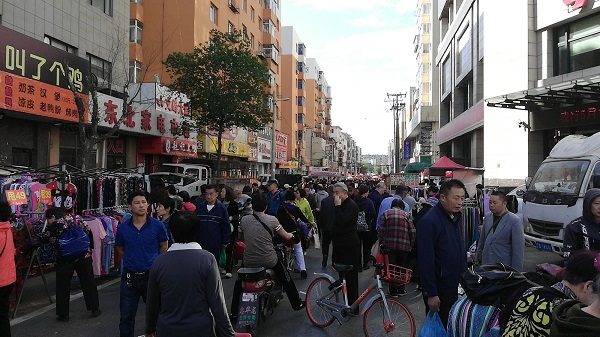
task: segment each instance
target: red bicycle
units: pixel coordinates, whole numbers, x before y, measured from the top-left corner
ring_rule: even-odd
[[[345,273],[352,270],[353,266],[334,264],[333,268],[343,276],[337,280],[325,273],[314,273],[318,277],[310,283],[306,295],[306,309],[308,317],[313,324],[319,327],[328,327],[335,319],[341,324],[348,321],[355,316],[354,312],[367,297],[371,291],[376,289],[378,293],[371,297],[360,314],[363,315],[363,329],[366,337],[379,336],[390,336],[415,337],[415,327],[413,315],[405,305],[396,299],[386,297],[383,287],[382,282],[391,283],[395,285],[403,285],[408,283],[412,274],[412,270],[395,265],[389,264],[388,255],[383,255],[383,264],[376,263],[375,279],[359,297],[355,302],[349,306],[348,302]],[[344,298],[340,303],[340,296]]]

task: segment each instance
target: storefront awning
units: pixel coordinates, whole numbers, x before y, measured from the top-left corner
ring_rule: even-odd
[[[429,167],[432,165],[430,163],[416,162],[407,164],[404,169],[404,173],[418,173],[422,172],[425,168]]]
[[[586,78],[569,81],[565,81],[550,85],[507,94],[486,99],[487,106],[493,107],[526,110],[533,112],[566,108],[600,102],[600,75]]]

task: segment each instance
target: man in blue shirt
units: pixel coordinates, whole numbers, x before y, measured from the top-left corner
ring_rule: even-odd
[[[278,180],[272,179],[267,182],[267,186],[268,192],[266,195],[269,204],[266,212],[268,215],[277,216],[278,208],[284,203],[285,199],[285,194],[279,190]]]
[[[376,229],[378,232],[380,225],[380,221],[382,216],[385,211],[391,209],[392,200],[396,199],[403,200],[403,197],[407,195],[408,189],[405,185],[398,185],[395,191],[395,195],[386,198],[382,200],[378,211],[378,215],[376,225]],[[410,214],[410,209],[406,203],[404,203],[404,211]]]
[[[147,215],[148,204],[145,191],[135,191],[128,196],[128,204],[133,217],[119,225],[115,240],[116,251],[118,255],[123,258],[123,271],[121,279],[120,296],[120,321],[119,328],[121,337],[134,337],[135,319],[140,296],[146,302],[149,271],[156,257],[168,250],[168,237],[164,224],[157,220]]]

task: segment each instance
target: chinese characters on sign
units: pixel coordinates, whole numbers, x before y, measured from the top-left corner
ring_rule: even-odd
[[[28,203],[26,195],[25,190],[6,190],[5,193],[8,202],[10,206],[14,206],[26,204]]]
[[[46,117],[59,119],[71,122],[79,122],[78,113],[73,93],[71,91],[19,76],[0,71],[0,108]],[[81,95],[85,107],[87,108],[89,100],[88,95]],[[88,114],[84,115],[86,123]]]
[[[39,202],[43,204],[48,204],[52,202],[51,190],[46,188],[42,188],[41,190],[40,188],[40,195]]]
[[[276,147],[275,160],[277,164],[287,164],[287,134],[285,134],[281,132],[276,132]]]
[[[560,114],[560,124],[567,124],[577,122],[582,122],[595,121],[597,117],[597,111],[596,107],[590,107],[586,109],[579,109],[568,111],[562,111]]]
[[[138,139],[138,153],[143,154],[161,154],[166,155],[187,157],[196,158],[197,156],[198,146],[196,141],[178,139],[163,137],[147,137]]]
[[[85,59],[25,35],[4,27],[0,26],[0,35],[3,39],[0,43],[0,71],[7,72],[33,81],[45,83],[54,86],[69,90],[69,82],[66,76],[67,73],[76,90],[81,93],[87,94],[88,90],[87,84],[85,80],[89,75],[89,62]]]

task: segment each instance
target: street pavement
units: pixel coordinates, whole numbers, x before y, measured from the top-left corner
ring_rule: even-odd
[[[70,315],[70,322],[62,322],[55,320],[54,304],[50,304],[40,277],[33,277],[26,285],[23,300],[16,317],[11,321],[13,337],[40,336],[67,336],[71,337],[98,336],[118,336],[119,310],[119,278],[104,278],[99,281],[99,292],[102,314],[94,319],[86,309],[81,292],[76,284],[71,294]],[[356,317],[341,326],[336,322],[324,329],[313,326],[308,319],[305,310],[294,312],[285,298],[272,315],[267,317],[266,323],[259,327],[258,335],[262,337],[299,336],[307,337],[332,336],[362,336],[362,317]],[[306,261],[309,278],[303,281],[298,273],[292,276],[300,292],[304,292],[314,277],[312,272],[325,272],[337,278],[331,266],[324,269],[321,265],[321,250],[317,250],[312,247],[307,251]],[[414,317],[418,330],[425,317],[423,300],[414,282],[407,285],[407,294],[399,299],[408,306]],[[561,264],[561,257],[553,253],[539,251],[531,247],[525,247],[525,267],[527,271],[533,270],[536,264],[545,262]],[[136,322],[136,336],[143,335],[145,323],[145,304],[140,300]],[[373,267],[359,274],[360,293],[372,281]],[[236,273],[232,279],[223,279],[223,286],[228,307],[230,306],[235,277]],[[54,273],[49,273],[47,277],[51,294],[54,295]]]

